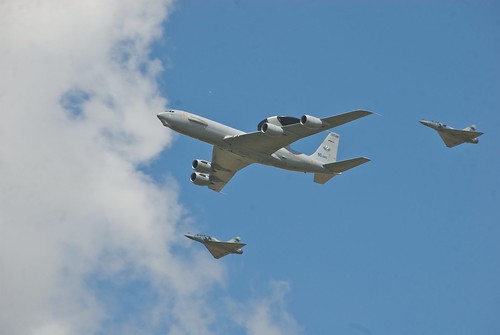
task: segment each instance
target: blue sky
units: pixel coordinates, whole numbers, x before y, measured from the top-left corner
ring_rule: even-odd
[[[265,293],[269,281],[284,281],[290,285],[285,302],[290,313],[306,334],[338,333],[345,334],[497,334],[500,330],[499,212],[499,141],[500,69],[500,6],[491,0],[475,3],[464,1],[416,2],[402,4],[395,2],[265,1],[180,1],[165,26],[166,35],[152,53],[168,65],[160,81],[162,92],[168,99],[169,107],[187,110],[245,131],[254,131],[258,122],[269,116],[310,114],[322,117],[361,108],[380,113],[334,129],[341,135],[339,159],[364,155],[373,161],[321,185],[312,183],[312,176],[253,165],[239,172],[220,194],[189,184],[191,160],[211,158],[211,146],[180,135],[146,170],[157,178],[174,177],[179,186],[179,198],[189,211],[189,229],[227,239],[239,235],[248,245],[243,256],[230,256],[220,260],[227,268],[229,294],[243,299]],[[446,148],[436,133],[418,123],[421,118],[439,120],[459,129],[474,123],[484,133],[478,145],[465,145],[451,149]],[[299,142],[294,147],[311,154],[325,137],[324,133]],[[193,248],[201,247],[186,239],[185,244]],[[215,262],[207,252],[206,262]]]
[[[47,0],[9,0],[0,2],[0,176],[0,333],[13,335],[162,334],[236,334],[261,335],[335,334],[352,335],[499,334],[500,288],[499,114],[500,98],[500,6],[498,1],[325,1],[293,1]],[[362,108],[378,113],[333,129],[341,135],[338,159],[368,156],[372,161],[320,185],[313,183],[313,176],[254,164],[240,171],[220,193],[189,183],[193,159],[211,159],[212,146],[175,133],[161,125],[155,114],[168,108],[182,109],[251,133],[264,118],[277,115],[324,117]],[[484,134],[477,144],[446,148],[437,134],[417,121],[422,118],[438,120],[459,129],[474,123]],[[216,261],[202,246],[182,236],[188,232],[209,234],[223,240],[238,236],[248,244],[243,255],[230,255]],[[326,132],[296,142],[293,148],[311,154],[324,140]]]

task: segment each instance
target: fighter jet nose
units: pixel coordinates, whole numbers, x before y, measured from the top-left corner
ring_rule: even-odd
[[[423,120],[419,120],[419,122],[423,125],[430,127],[431,127],[432,122],[427,121],[422,119]]]

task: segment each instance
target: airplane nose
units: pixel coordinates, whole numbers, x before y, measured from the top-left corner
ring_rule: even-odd
[[[168,118],[168,113],[166,112],[161,112],[157,114],[158,119],[161,121],[164,126],[169,127],[170,127],[170,125],[167,120]]]
[[[191,234],[185,234],[184,236],[188,238],[193,239],[193,235]]]
[[[431,122],[424,120],[419,120],[419,122],[423,125],[430,127],[431,123]]]

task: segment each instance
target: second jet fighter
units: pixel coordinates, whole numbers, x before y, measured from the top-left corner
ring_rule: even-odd
[[[247,244],[240,242],[240,237],[236,237],[226,242],[222,241],[210,236],[201,234],[191,234],[189,233],[184,235],[195,241],[202,243],[207,248],[214,258],[218,259],[225,256],[229,254],[242,254],[243,252],[242,248]]]
[[[442,123],[436,121],[432,121],[420,120],[420,123],[437,131],[439,135],[442,139],[447,147],[451,148],[464,143],[470,143],[477,144],[478,142],[477,137],[481,136],[484,133],[476,131],[476,126],[472,125],[465,128],[461,130],[452,128]]]

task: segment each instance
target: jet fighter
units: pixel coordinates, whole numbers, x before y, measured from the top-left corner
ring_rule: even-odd
[[[202,234],[188,234],[183,235],[195,241],[202,243],[208,250],[212,254],[214,258],[218,259],[225,256],[229,254],[242,254],[244,250],[240,249],[247,244],[240,242],[240,237],[236,237],[226,242],[222,241],[210,236]]]
[[[477,137],[481,136],[484,133],[476,131],[476,126],[472,125],[460,130],[452,128],[442,123],[436,121],[432,121],[420,120],[420,123],[437,131],[439,135],[442,139],[447,147],[451,148],[464,143],[470,143],[477,144],[478,142]]]
[[[339,135],[334,133],[328,134],[324,141],[312,155],[306,155],[290,148],[290,144],[300,139],[332,128],[357,119],[373,114],[369,111],[359,110],[324,118],[319,118],[305,114],[300,118],[285,116],[275,116],[266,118],[258,124],[256,132],[247,133],[197,115],[182,111],[173,109],[156,115],[163,125],[183,134],[213,145],[212,161],[195,159],[192,164],[194,171],[189,179],[196,185],[207,186],[218,193],[239,170],[253,163],[258,163],[294,171],[314,173],[314,182],[324,184],[333,177],[347,170],[367,162],[369,158],[361,157],[340,161],[336,161],[339,139]]]

